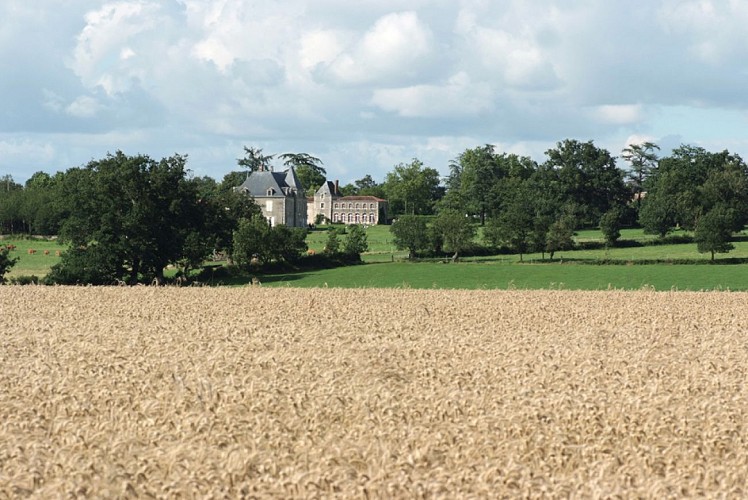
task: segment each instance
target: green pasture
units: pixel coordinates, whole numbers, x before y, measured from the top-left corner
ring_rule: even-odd
[[[406,253],[395,249],[388,226],[372,226],[366,229],[370,250],[361,257],[366,264],[341,268],[257,276],[265,286],[332,287],[355,288],[373,287],[382,288],[394,287],[464,289],[628,289],[653,288],[659,290],[708,290],[715,289],[748,290],[748,265],[735,263],[748,258],[748,241],[736,241],[734,250],[727,254],[718,255],[715,264],[709,263],[710,255],[698,253],[694,243],[556,252],[554,263],[536,253],[524,255],[524,262],[520,264],[518,255],[504,255],[466,258],[458,263],[452,263],[447,259],[412,263],[404,261]],[[42,278],[59,259],[54,252],[65,249],[54,241],[33,239],[7,239],[0,240],[0,244],[15,244],[18,248],[12,254],[21,258],[7,276],[12,277],[35,275]],[[323,249],[328,233],[326,229],[317,229],[308,235],[308,247],[320,253]],[[622,230],[622,239],[640,241],[654,239],[639,229]],[[594,230],[585,230],[577,233],[577,242],[601,241],[601,232]],[[228,279],[224,284],[246,284],[252,277]],[[672,260],[688,260],[690,264],[668,264]],[[619,265],[596,264],[613,260]],[[637,264],[643,261],[658,261],[658,264]],[[38,251],[34,255],[27,254],[30,248]]]
[[[424,263],[392,262],[386,263],[373,263],[341,268],[263,276],[257,276],[263,286],[363,288],[508,289],[563,289],[570,290],[641,289],[672,290],[748,290],[748,265],[665,265],[608,265],[602,266],[578,264],[531,264],[472,262],[450,263]]]
[[[66,247],[59,245],[56,241],[41,239],[15,239],[7,238],[5,239],[0,239],[0,245],[15,245],[17,248],[10,253],[11,257],[19,257],[19,261],[14,265],[6,275],[6,278],[22,276],[32,276],[43,277],[48,273],[52,265],[58,262],[59,258],[56,254],[57,251],[63,251]],[[36,250],[35,254],[29,254],[29,249]],[[45,250],[49,253],[45,255]]]

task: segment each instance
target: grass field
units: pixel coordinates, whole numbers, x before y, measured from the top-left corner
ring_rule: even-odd
[[[747,294],[624,292],[371,290],[137,287],[0,287],[2,343],[0,362],[0,497],[17,498],[321,498],[745,498],[748,494],[748,387],[745,383],[748,354],[745,344]]]
[[[395,262],[355,266],[304,272],[259,276],[262,285],[270,286],[364,288],[485,289],[542,289],[597,290],[616,289],[637,290],[643,288],[652,288],[658,290],[748,290],[748,265],[630,265],[534,264],[467,262],[452,264]]]
[[[694,243],[557,252],[554,263],[542,262],[540,253],[524,255],[525,264],[520,265],[518,255],[506,255],[464,258],[460,264],[437,262],[403,263],[406,253],[394,249],[389,226],[373,226],[366,229],[370,250],[361,257],[368,265],[304,272],[257,276],[264,285],[273,286],[360,288],[364,287],[387,288],[541,289],[597,290],[610,288],[623,289],[639,289],[647,286],[659,290],[748,290],[748,265],[733,265],[729,262],[748,258],[748,241],[735,241],[735,249],[726,255],[717,255],[717,265],[709,265],[710,255],[698,253]],[[44,276],[56,261],[55,251],[63,248],[53,241],[8,239],[1,242],[17,244],[18,250],[14,253],[22,258],[9,274],[10,278],[26,275]],[[308,243],[311,249],[322,251],[328,233],[324,229],[310,232]],[[643,241],[653,238],[638,229],[623,230],[622,239]],[[663,263],[647,265],[583,265],[608,260],[634,264],[643,261],[659,261]],[[600,241],[600,231],[579,231],[577,241]],[[224,284],[246,284],[252,277],[248,276],[241,279],[217,281]],[[668,260],[688,260],[704,264],[670,265]],[[38,252],[32,256],[26,253],[30,247]]]
[[[14,245],[18,248],[10,253],[11,257],[20,257],[18,262],[5,277],[30,276],[44,277],[48,273],[51,266],[59,261],[59,257],[55,254],[66,249],[55,241],[40,239],[20,239],[4,238],[0,240],[0,245]],[[29,250],[36,250],[35,254],[29,254]]]

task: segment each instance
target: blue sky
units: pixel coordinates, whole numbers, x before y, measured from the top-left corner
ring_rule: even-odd
[[[748,159],[748,46],[742,29],[748,24],[748,3],[743,0],[534,0],[356,0],[122,0],[113,2],[84,0],[3,0],[0,6],[0,172],[23,182],[34,172],[65,170],[119,149],[128,154],[143,153],[158,158],[176,153],[187,154],[192,172],[220,179],[234,168],[244,145],[262,148],[265,153],[306,152],[322,159],[330,177],[346,183],[370,174],[379,182],[394,165],[415,157],[446,174],[448,162],[466,148],[492,143],[501,151],[520,153],[543,162],[544,151],[566,138],[592,141],[617,155],[628,143],[651,140],[661,145],[663,155],[684,142],[716,151],[728,149]]]

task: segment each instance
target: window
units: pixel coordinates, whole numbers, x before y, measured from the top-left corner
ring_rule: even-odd
[[[361,214],[357,213],[355,215],[355,221],[357,224],[360,223],[360,215]]]
[[[334,208],[337,209],[339,208],[339,204],[337,202],[334,204]]]
[[[271,200],[266,200],[265,206],[265,210],[268,212],[272,212],[273,208],[273,201]]]
[[[355,206],[356,209],[359,209],[360,208],[360,204],[358,203],[356,203]]]
[[[273,188],[269,188],[267,191],[267,196],[272,196],[276,193],[275,192]]]
[[[353,208],[353,204],[352,203],[348,203],[348,209],[352,209]]]
[[[369,216],[369,221],[372,225],[373,224],[376,222],[375,219],[375,215],[374,213],[370,213]]]
[[[373,210],[375,208],[374,203],[370,203],[370,204],[369,208]]]
[[[353,222],[353,214],[349,213],[348,216],[348,221],[349,223]]]
[[[339,219],[338,214],[339,213],[335,212],[332,217],[333,222],[338,222]]]
[[[323,202],[321,202],[320,208],[323,209],[325,208],[325,203]]]

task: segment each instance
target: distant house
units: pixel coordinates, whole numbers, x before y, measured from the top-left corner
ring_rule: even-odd
[[[253,197],[272,226],[283,224],[289,227],[307,227],[307,200],[300,182],[293,167],[281,172],[274,172],[265,168],[252,172],[242,184],[234,189]]]
[[[344,196],[340,194],[338,181],[326,181],[315,193],[313,198],[307,198],[308,212],[308,218],[309,222],[315,222],[320,214],[324,218],[324,222],[373,225],[387,222],[387,214],[388,204],[386,200],[372,196]]]

